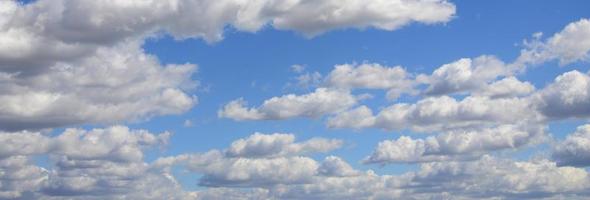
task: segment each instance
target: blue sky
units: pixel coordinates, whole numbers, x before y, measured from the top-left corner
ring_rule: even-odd
[[[200,199],[236,198],[257,199],[394,199],[517,198],[584,199],[589,196],[590,135],[590,97],[590,2],[581,0],[563,1],[478,1],[441,0],[389,1],[378,0],[356,1],[229,1],[209,2],[201,0],[88,2],[64,0],[1,1],[0,18],[0,58],[0,99],[6,105],[0,108],[0,141],[9,147],[0,150],[0,199],[41,199],[45,198]],[[2,174],[29,174],[25,179],[36,184],[22,184]],[[352,70],[338,82],[336,72],[344,66]],[[8,164],[11,159],[25,159],[17,167]],[[401,90],[400,98],[390,98],[388,92]],[[365,190],[354,191],[341,189],[360,186]],[[315,79],[299,82],[306,75]],[[542,173],[548,177],[526,177]],[[431,192],[420,188],[433,186]]]
[[[300,139],[318,137],[340,138],[351,143],[351,147],[342,149],[334,153],[350,161],[356,167],[365,167],[356,162],[371,152],[371,147],[385,139],[396,139],[401,135],[396,131],[386,131],[377,129],[355,130],[337,130],[326,128],[321,120],[297,119],[281,121],[264,121],[240,122],[217,118],[217,113],[223,104],[240,97],[255,105],[269,98],[287,93],[301,94],[309,92],[309,88],[290,88],[285,86],[298,75],[290,70],[290,66],[297,64],[306,66],[306,70],[327,74],[336,64],[374,62],[389,65],[400,65],[414,73],[429,73],[443,64],[462,58],[474,57],[485,54],[494,55],[507,62],[514,60],[519,54],[523,40],[531,38],[533,33],[540,32],[550,35],[561,30],[568,23],[590,16],[585,8],[588,3],[584,1],[566,4],[555,1],[538,2],[522,1],[485,2],[453,1],[457,6],[457,13],[451,22],[434,25],[412,24],[392,32],[372,29],[362,30],[338,30],[310,39],[289,31],[279,31],[268,27],[255,33],[236,32],[229,27],[224,40],[212,44],[196,39],[176,41],[168,36],[148,40],[144,46],[146,52],[156,55],[163,63],[197,63],[200,71],[193,77],[201,82],[201,88],[194,92],[199,96],[199,105],[182,115],[158,117],[142,123],[131,124],[131,126],[156,131],[172,130],[175,135],[165,153],[172,155],[189,151],[205,151],[212,148],[223,148],[236,139],[245,137],[254,132],[271,133],[294,133]],[[549,83],[559,74],[575,69],[587,72],[588,67],[578,63],[558,68],[556,62],[548,62],[518,77],[529,82],[540,88]],[[558,123],[550,128],[555,137],[560,138],[573,131],[583,121]],[[383,91],[372,91],[376,98],[370,101],[376,109],[393,103],[385,99]],[[404,171],[404,166],[389,166],[375,170],[386,172]],[[195,124],[190,127],[184,127],[183,122],[188,119]],[[424,137],[420,134],[412,136]],[[409,102],[416,99],[408,98]]]
[[[294,133],[300,139],[319,137],[338,138],[348,142],[346,147],[332,153],[343,157],[356,168],[371,169],[384,173],[399,173],[414,169],[415,165],[396,165],[381,167],[366,166],[357,162],[372,151],[371,147],[386,139],[395,139],[400,136],[399,131],[386,131],[378,129],[354,130],[337,130],[326,128],[321,120],[297,119],[277,121],[238,122],[217,117],[218,110],[226,102],[242,96],[255,106],[268,98],[288,93],[300,94],[309,92],[309,88],[295,88],[286,86],[297,75],[290,70],[290,66],[297,64],[306,66],[306,70],[327,74],[336,64],[374,62],[389,65],[400,65],[414,73],[429,73],[441,65],[462,58],[467,58],[485,54],[494,55],[507,62],[516,59],[522,46],[522,41],[531,38],[533,33],[540,32],[550,35],[559,31],[570,22],[589,17],[587,8],[590,4],[584,0],[566,3],[555,1],[505,1],[497,2],[453,1],[457,6],[457,14],[450,22],[435,25],[411,24],[392,32],[372,29],[362,30],[338,30],[310,39],[291,31],[280,31],[267,27],[255,33],[236,32],[229,26],[224,40],[212,44],[196,39],[177,41],[165,35],[156,39],[149,39],[144,46],[146,52],[156,55],[163,63],[197,63],[200,71],[194,77],[203,85],[195,92],[199,97],[199,105],[183,115],[158,117],[149,121],[130,125],[135,127],[158,131],[171,129],[175,134],[170,145],[163,154],[172,155],[191,151],[201,152],[213,148],[223,148],[236,139],[246,137],[254,132],[271,133]],[[583,62],[556,68],[557,62],[548,62],[518,77],[540,88],[551,82],[553,78],[564,72],[576,69],[583,71],[588,69]],[[554,137],[563,138],[586,120],[575,120],[571,122],[557,122],[549,127]],[[392,103],[383,97],[383,91],[372,92],[377,97],[369,101],[375,109]],[[522,159],[526,159],[538,152],[526,151],[515,154]],[[195,125],[188,127],[183,127],[184,120],[189,120]],[[193,184],[191,176],[185,183]],[[416,98],[408,98],[409,103]],[[425,137],[419,134],[414,137]]]

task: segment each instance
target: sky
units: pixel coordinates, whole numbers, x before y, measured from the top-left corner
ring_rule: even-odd
[[[359,0],[117,0],[113,1],[39,0],[28,1],[0,0],[0,192],[0,199],[528,199],[587,199],[590,195],[590,31],[590,2],[581,0],[561,1]]]

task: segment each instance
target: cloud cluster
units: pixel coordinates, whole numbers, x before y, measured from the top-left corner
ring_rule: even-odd
[[[168,132],[156,135],[143,130],[131,130],[126,127],[116,126],[103,129],[93,129],[89,131],[78,129],[68,129],[56,136],[51,136],[36,132],[0,133],[0,141],[4,144],[0,151],[0,198],[5,199],[20,198],[27,199],[60,198],[69,197],[76,199],[130,198],[135,199],[157,199],[167,195],[175,194],[190,197],[191,193],[182,191],[180,186],[173,177],[164,173],[151,170],[149,164],[144,162],[144,150],[166,144],[170,136]],[[48,166],[38,166],[33,161],[34,156],[48,156],[49,161]]]
[[[144,39],[162,34],[169,34],[177,39],[200,38],[210,42],[221,41],[225,27],[230,26],[240,31],[255,32],[267,25],[283,30],[292,30],[311,37],[334,29],[357,28],[372,28],[392,30],[413,22],[432,24],[450,21],[455,12],[454,5],[444,0],[430,1],[375,1],[364,2],[354,0],[340,1],[277,1],[273,0],[253,1],[232,0],[210,1],[195,0],[133,1],[101,1],[84,2],[72,0],[40,0],[25,4],[10,0],[0,2],[0,61],[1,102],[5,102],[0,108],[0,127],[5,130],[39,129],[82,124],[110,124],[120,122],[147,119],[153,116],[182,113],[196,105],[198,99],[188,93],[198,83],[190,78],[197,71],[194,64],[171,64],[162,66],[155,56],[145,54],[141,47]]]
[[[375,89],[386,90],[389,100],[395,100],[403,94],[421,95],[425,97],[414,103],[397,103],[381,109],[376,114],[367,106],[352,107],[357,103],[341,105],[341,109],[331,109],[331,112],[313,112],[312,117],[330,115],[326,123],[331,128],[359,128],[375,127],[390,130],[411,130],[421,132],[429,132],[504,124],[522,120],[534,123],[550,120],[572,118],[583,118],[588,116],[590,105],[586,94],[590,94],[587,73],[576,71],[567,72],[556,78],[554,82],[538,91],[530,82],[522,81],[515,77],[520,71],[515,67],[521,58],[513,63],[507,64],[493,56],[486,55],[473,58],[463,58],[441,66],[429,74],[412,74],[400,66],[390,67],[372,63],[336,65],[332,71],[324,78],[321,90],[329,90],[334,88],[352,93],[357,89]],[[589,49],[584,47],[587,36],[587,19],[583,19],[566,26],[560,33],[556,33],[547,43],[547,52],[561,52],[550,58],[533,57],[536,63],[544,62],[562,57],[564,61],[584,60]],[[269,117],[270,114],[259,111],[265,108],[264,104],[259,108],[245,108],[241,99],[229,103],[220,112],[220,116],[241,120],[287,119],[293,117],[310,116],[308,108],[315,107],[313,100],[307,106],[300,104],[283,109],[294,115]],[[274,97],[266,102],[286,97]],[[317,91],[300,97],[315,95]],[[570,45],[579,45],[574,48]],[[532,64],[528,61],[523,63]]]
[[[200,154],[187,154],[159,159],[153,165],[164,168],[178,165],[185,166],[187,169],[204,174],[198,183],[211,188],[196,192],[198,198],[207,199],[223,198],[230,199],[348,199],[393,199],[398,198],[421,199],[455,198],[466,199],[478,199],[485,198],[496,199],[545,198],[580,198],[590,186],[590,177],[585,170],[572,167],[560,167],[554,162],[544,159],[525,161],[516,161],[484,155],[469,161],[449,161],[441,162],[435,161],[420,164],[419,170],[396,175],[379,175],[372,171],[360,171],[353,168],[341,158],[329,156],[320,162],[308,157],[295,154],[283,154],[279,156],[283,148],[273,148],[269,157],[228,157],[227,153],[231,148],[224,150],[214,150]],[[270,141],[281,140],[283,136],[275,134],[269,135],[256,134],[248,138],[242,139],[235,142],[256,141],[261,139],[252,139],[263,136]],[[463,144],[464,149],[454,149],[449,146],[444,151],[466,152],[470,150],[477,150],[477,144]],[[300,143],[287,142],[284,146],[307,143],[307,140]],[[474,139],[478,142],[488,141],[485,139]],[[485,148],[495,148],[493,143]],[[506,144],[496,144],[501,146]]]
[[[442,133],[436,136],[430,136],[424,139],[413,139],[406,136],[402,136],[396,140],[387,140],[380,142],[373,153],[364,160],[365,163],[377,163],[381,164],[426,162],[458,160],[470,160],[475,159],[484,154],[495,151],[511,149],[512,150],[520,148],[527,145],[537,144],[545,139],[546,135],[543,128],[538,126],[530,127],[526,127],[526,125],[502,125],[497,127],[470,131],[462,130],[456,130]]]
[[[469,161],[433,161],[420,164],[420,169],[397,175],[379,175],[370,170],[364,171],[356,170],[344,160],[335,156],[328,156],[320,162],[303,154],[325,153],[340,146],[341,141],[316,138],[296,143],[292,134],[264,134],[256,133],[248,137],[234,141],[227,149],[159,158],[151,164],[143,161],[143,151],[151,147],[165,144],[170,135],[166,133],[157,135],[141,130],[130,130],[125,127],[113,127],[106,129],[96,129],[89,131],[70,129],[54,137],[32,132],[3,133],[3,139],[9,147],[3,149],[0,161],[0,198],[60,199],[65,197],[73,199],[102,199],[106,198],[149,199],[171,198],[176,199],[313,199],[338,199],[345,198],[368,199],[386,199],[406,197],[415,199],[434,198],[454,198],[471,199],[490,198],[517,199],[527,197],[577,198],[590,188],[590,177],[585,170],[572,167],[559,167],[557,163],[547,160],[516,161],[484,155]],[[524,136],[515,136],[514,142],[493,143],[486,137],[478,138],[470,133],[463,134],[474,137],[473,143],[463,144],[458,140],[446,143],[443,136],[426,140],[439,142],[439,151],[431,153],[466,153],[484,148],[494,149],[508,146],[517,147]],[[173,168],[180,167],[200,174],[199,183],[204,189],[185,192],[169,171]],[[48,168],[38,166],[31,161],[32,155],[40,155],[48,153],[53,165]],[[507,131],[499,134],[510,134],[510,127],[500,127],[497,131]],[[73,151],[81,147],[84,151]]]
[[[56,127],[85,123],[113,123],[131,120],[142,120],[157,115],[184,113],[197,103],[197,98],[185,92],[194,87],[197,82],[191,80],[191,76],[196,70],[196,66],[191,64],[162,66],[154,56],[144,54],[138,43],[130,43],[109,48],[98,48],[93,56],[83,58],[74,62],[58,63],[45,73],[24,77],[17,74],[0,72],[1,92],[0,101],[4,102],[0,107],[0,128],[8,130],[33,129]]]
[[[552,154],[552,159],[556,161],[558,165],[564,165],[584,167],[590,166],[590,124],[586,124],[577,128],[577,129],[574,133],[567,136],[565,140],[561,141],[554,146]]]
[[[303,156],[305,154],[325,152],[338,148],[342,145],[342,141],[317,138],[298,143],[294,142],[294,134],[272,134],[268,135],[256,133],[247,138],[236,140],[225,150],[213,150],[200,154],[186,154],[173,157],[160,158],[154,165],[164,168],[174,165],[185,165],[189,170],[205,174],[198,184],[205,186],[224,187],[252,187],[269,186],[281,184],[299,184],[311,182],[320,170],[325,174],[335,174],[344,175],[352,173],[349,164],[342,164],[338,158],[329,159],[327,164],[321,165],[311,158]]]
[[[325,81],[327,86],[335,88],[356,89],[379,89],[388,90],[387,95],[389,99],[397,99],[401,94],[414,92],[414,88],[415,82],[411,79],[411,75],[406,70],[399,66],[389,67],[374,63],[365,63],[360,65],[352,65],[348,64],[340,65],[336,65],[332,71],[327,76]]]

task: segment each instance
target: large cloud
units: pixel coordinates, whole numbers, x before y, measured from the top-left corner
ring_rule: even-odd
[[[579,19],[581,20],[569,24],[561,31],[555,34],[545,41],[541,41],[540,38],[541,34],[537,34],[533,41],[525,43],[528,47],[521,51],[521,54],[513,64],[517,67],[525,67],[522,65],[532,65],[554,60],[558,60],[561,65],[568,64],[577,61],[586,61],[589,59],[590,43],[590,19]]]
[[[582,118],[586,118],[590,117],[590,75],[577,71],[569,71],[555,78],[555,81],[542,90],[535,94],[533,101],[538,110],[550,119]]]
[[[340,199],[344,198],[369,199],[409,198],[413,199],[436,198],[480,199],[485,198],[517,199],[526,197],[573,198],[583,195],[590,185],[589,174],[583,169],[568,167],[558,167],[556,163],[547,160],[517,161],[496,158],[485,155],[474,161],[422,163],[419,170],[396,175],[379,175],[372,171],[360,171],[353,168],[340,157],[328,156],[321,162],[301,154],[328,151],[323,149],[282,153],[293,146],[308,144],[312,140],[293,142],[292,135],[284,134],[262,135],[258,134],[236,141],[226,150],[211,150],[204,153],[186,154],[170,157],[163,157],[150,164],[143,162],[143,152],[148,148],[167,143],[168,133],[157,135],[139,130],[130,130],[124,127],[114,127],[106,129],[96,129],[88,131],[77,129],[70,129],[55,137],[37,133],[23,132],[16,134],[3,133],[4,137],[15,139],[6,141],[26,150],[3,150],[3,157],[0,161],[0,198],[58,199],[62,198],[77,199],[219,199]],[[203,175],[198,181],[204,188],[199,191],[185,191],[170,173],[171,168],[180,166]],[[55,164],[50,168],[36,166],[28,156],[47,154]],[[236,145],[241,148],[264,149],[267,153],[253,157],[249,154],[230,155]],[[458,145],[465,148],[450,148],[465,152],[472,150],[477,151],[479,145]],[[28,141],[35,142],[43,138],[46,144],[39,147],[23,145]],[[87,154],[82,154],[74,148],[83,148]],[[267,144],[284,148],[266,148]],[[21,135],[31,135],[28,140]]]
[[[577,130],[572,134],[568,135],[564,141],[561,141],[554,146],[552,154],[552,158],[560,165],[581,166],[585,167],[590,165],[590,126],[589,124],[578,127]]]
[[[51,66],[50,70],[44,73],[24,77],[17,74],[0,72],[0,99],[3,103],[0,107],[0,127],[7,130],[46,128],[84,123],[112,123],[133,120],[142,120],[156,115],[184,113],[197,103],[197,98],[189,95],[186,91],[194,87],[197,82],[191,81],[191,76],[196,70],[196,66],[190,64],[161,66],[157,59],[153,56],[144,54],[137,41],[117,45],[111,48],[100,48],[91,56],[70,62],[61,62]]]
[[[445,96],[439,97],[432,97],[421,100],[414,104],[408,104],[402,103],[393,105],[382,110],[376,117],[375,126],[392,130],[398,130],[409,129],[417,131],[435,131],[459,128],[465,128],[496,124],[511,123],[521,120],[532,120],[538,118],[531,108],[530,103],[527,99],[517,98],[511,98],[493,99],[488,97],[476,96],[469,96],[459,101],[453,98]]]
[[[428,85],[428,88],[423,92],[427,95],[443,95],[455,93],[469,92],[479,90],[484,87],[490,82],[495,80],[499,77],[509,75],[510,72],[503,62],[492,56],[481,56],[474,59],[464,58],[448,64],[443,65],[434,71],[431,75],[424,78]]]
[[[405,173],[401,175],[379,175],[371,171],[358,173],[354,176],[340,176],[318,177],[312,182],[305,184],[283,184],[270,187],[239,189],[224,188],[220,189],[209,189],[198,193],[213,199],[217,198],[240,199],[239,194],[252,199],[400,199],[513,199],[534,198],[557,199],[584,199],[587,190],[590,186],[590,177],[584,169],[569,167],[559,167],[553,162],[546,160],[518,161],[496,158],[487,155],[478,160],[467,162],[441,162],[422,164],[418,171]]]
[[[302,156],[304,154],[324,152],[339,148],[342,142],[338,140],[331,140],[315,138],[299,143],[294,143],[294,136],[290,134],[275,134],[267,135],[256,133],[247,138],[237,140],[225,151],[215,150],[200,154],[187,154],[171,157],[161,158],[154,163],[156,167],[165,168],[175,165],[184,165],[190,170],[205,174],[198,184],[205,186],[226,187],[267,187],[279,184],[300,184],[312,182],[320,169],[323,175],[347,175],[355,172],[346,164],[338,163],[338,158],[331,158],[325,162],[329,163],[321,165],[311,158]]]
[[[43,68],[56,62],[75,59],[90,53],[98,46],[114,44],[133,37],[143,37],[162,30],[178,38],[202,38],[210,42],[222,40],[225,26],[230,25],[241,31],[255,32],[268,24],[278,29],[291,30],[311,36],[335,29],[372,27],[387,30],[393,30],[412,22],[420,22],[429,24],[449,21],[455,13],[454,5],[444,0],[430,1],[384,1],[380,0],[364,1],[351,0],[341,1],[326,0],[318,1],[282,1],[270,0],[254,1],[232,0],[208,1],[199,0],[129,1],[107,1],[103,0],[90,2],[67,0],[50,1],[40,0],[23,6],[15,1],[2,1],[0,13],[0,63],[0,69],[22,70],[22,67],[38,67]]]
[[[0,2],[0,63],[1,101],[5,103],[0,108],[0,128],[8,130],[50,128],[62,126],[93,123],[108,124],[116,122],[145,119],[157,115],[175,114],[185,112],[196,104],[196,99],[186,92],[192,75],[196,68],[191,64],[161,66],[155,57],[144,53],[140,47],[144,39],[162,33],[169,34],[177,39],[201,38],[209,42],[222,40],[225,27],[230,26],[240,31],[254,32],[261,29],[267,24],[278,29],[291,30],[312,36],[335,29],[372,27],[385,30],[393,30],[412,22],[431,23],[448,22],[456,12],[454,5],[446,1],[358,1],[354,0],[340,1],[277,1],[273,0],[253,1],[234,0],[206,1],[199,0],[127,1],[122,0],[112,1],[39,0],[26,4],[8,0]]]
[[[380,142],[374,152],[363,161],[366,163],[377,163],[381,164],[427,162],[457,160],[470,160],[475,159],[482,155],[490,152],[511,149],[513,150],[528,145],[536,144],[542,141],[546,136],[542,127],[537,126],[527,127],[524,125],[503,125],[496,127],[470,131],[458,130],[446,132],[436,136],[430,136],[424,139],[413,139],[406,136],[402,136],[396,140],[387,140]]]
[[[179,197],[190,197],[192,193],[182,191],[179,183],[168,174],[151,170],[149,165],[143,161],[144,152],[147,148],[162,145],[167,143],[170,133],[164,133],[157,135],[141,130],[130,130],[125,127],[117,126],[104,129],[95,129],[88,131],[77,129],[68,129],[60,135],[54,136],[31,132],[7,133],[0,133],[0,139],[4,145],[0,152],[0,198],[47,199],[68,197],[74,199],[102,199],[109,198],[158,199],[162,197],[175,194]],[[50,161],[46,167],[41,167],[34,164],[32,158],[39,155],[48,157]]]

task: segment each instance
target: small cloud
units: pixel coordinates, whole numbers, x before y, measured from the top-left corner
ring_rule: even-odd
[[[191,120],[187,119],[186,119],[183,124],[184,127],[190,127],[194,126],[194,124]]]
[[[306,67],[303,65],[296,64],[294,66],[293,64],[290,68],[292,69],[290,70],[296,73],[300,73],[304,72]]]

